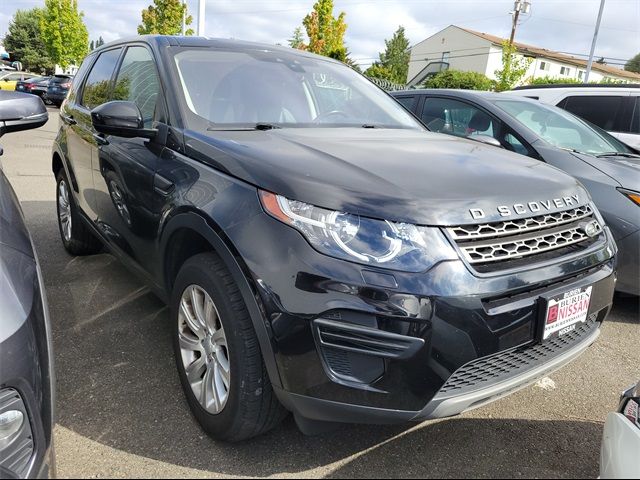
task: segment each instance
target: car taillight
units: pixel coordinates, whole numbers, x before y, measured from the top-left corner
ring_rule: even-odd
[[[65,88],[67,89],[71,87],[71,83],[69,81],[68,83],[64,83],[60,85],[61,88]]]

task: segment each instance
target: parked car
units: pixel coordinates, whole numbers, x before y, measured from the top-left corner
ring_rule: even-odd
[[[28,79],[18,81],[16,84],[15,91],[26,93],[30,93],[35,84],[41,82],[48,77],[33,77]]]
[[[44,103],[48,105],[53,103],[47,97],[47,91],[51,77],[47,76],[36,82],[34,84],[31,88],[30,93],[34,94],[38,96],[42,99]]]
[[[640,450],[640,382],[638,385],[629,389],[623,394],[617,412],[609,414],[606,420],[604,431],[601,455],[600,478],[640,478],[640,458],[638,454]]]
[[[541,162],[466,140],[429,133],[388,95],[341,62],[285,47],[193,37],[143,36],[111,43],[88,54],[61,109],[62,124],[53,147],[52,168],[57,180],[58,218],[63,246],[74,256],[95,253],[104,245],[169,304],[176,364],[189,406],[200,424],[212,437],[236,442],[259,434],[277,425],[289,409],[304,432],[317,431],[325,422],[392,423],[452,416],[518,390],[572,360],[594,342],[612,303],[616,244],[587,192],[575,179]]]
[[[450,90],[413,90],[392,93],[404,106],[417,115],[427,127],[434,131],[486,141],[561,169],[578,179],[589,191],[615,238],[620,251],[619,258],[617,291],[640,296],[640,155],[607,133],[560,109],[530,99],[494,93]]]
[[[69,75],[55,75],[49,78],[49,83],[47,84],[46,99],[55,105],[60,107],[66,97],[72,82],[73,77]]]
[[[16,196],[0,165],[0,479],[55,477],[55,467],[53,442],[54,402],[53,359],[51,345],[51,330],[44,286],[37,257]],[[47,122],[48,114],[42,102],[38,97],[16,92],[0,92],[0,135],[38,127]]]
[[[520,87],[509,93],[539,100],[544,103],[557,106],[570,112],[607,131],[617,138],[635,149],[640,150],[640,85],[621,84],[617,85],[607,85],[589,84],[587,85],[564,85],[530,86]]]
[[[20,81],[24,81],[37,76],[37,75],[24,72],[7,71],[5,72],[0,72],[0,90],[4,90],[15,91],[17,83]]]

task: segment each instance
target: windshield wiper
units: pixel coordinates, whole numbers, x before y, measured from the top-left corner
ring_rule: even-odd
[[[609,153],[597,154],[596,157],[598,158],[611,157],[615,157],[636,158],[640,158],[640,155],[628,152],[607,152]]]
[[[257,123],[252,125],[212,125],[207,128],[207,131],[256,131],[254,130],[263,131],[275,129],[281,129],[282,127],[274,124],[266,123]]]

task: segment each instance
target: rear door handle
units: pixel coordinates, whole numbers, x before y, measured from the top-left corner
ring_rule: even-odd
[[[171,194],[175,187],[174,183],[162,176],[156,173],[154,176],[153,185],[156,192],[164,196]]]
[[[93,136],[93,137],[96,141],[98,145],[108,145],[109,143],[109,141],[101,134],[94,133]]]
[[[74,116],[66,116],[62,114],[60,114],[60,116],[64,123],[68,124],[69,125],[76,125],[77,123],[77,121],[72,117]]]

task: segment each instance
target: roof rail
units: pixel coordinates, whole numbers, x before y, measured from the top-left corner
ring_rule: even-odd
[[[568,83],[566,84],[554,84],[532,85],[520,86],[513,89],[514,90],[546,89],[561,88],[634,88],[632,89],[640,88],[640,84],[622,84],[614,83],[610,84],[606,83],[594,84],[593,83],[585,84]]]

